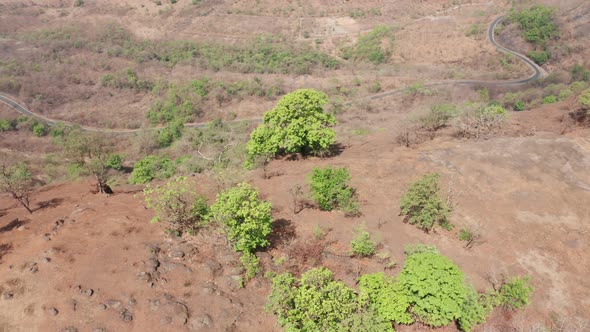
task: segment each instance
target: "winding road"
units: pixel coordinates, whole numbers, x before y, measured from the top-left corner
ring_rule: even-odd
[[[489,41],[498,49],[503,52],[511,54],[517,57],[533,70],[532,75],[527,78],[514,80],[487,81],[485,80],[450,80],[424,84],[423,87],[450,86],[470,85],[493,86],[510,86],[526,84],[536,80],[541,77],[547,74],[544,70],[530,59],[524,55],[515,51],[502,46],[496,42],[495,35],[495,30],[497,26],[505,17],[499,15],[490,25],[487,33]],[[59,123],[72,126],[78,126],[82,129],[87,131],[120,134],[126,134],[135,133],[147,129],[155,130],[160,127],[154,127],[139,129],[112,129],[80,125],[70,122],[52,119],[32,111],[24,104],[17,101],[10,95],[0,92],[0,101],[7,105],[15,111],[24,115],[34,117],[50,126],[54,126]],[[361,98],[349,102],[344,105],[350,106],[359,101],[369,101],[381,99],[400,94],[406,91],[406,88],[400,88]],[[259,117],[228,121],[225,123],[252,122],[260,122],[262,118]],[[200,123],[186,123],[184,127],[201,128],[207,126],[210,122],[204,122]]]

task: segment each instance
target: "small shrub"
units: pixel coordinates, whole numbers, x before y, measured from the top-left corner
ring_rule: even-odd
[[[0,132],[11,131],[16,129],[16,121],[5,119],[0,119]]]
[[[578,101],[581,107],[584,109],[590,110],[590,89],[583,91],[578,100]]]
[[[84,5],[84,0],[75,0],[74,3],[74,7],[80,7]]]
[[[494,308],[493,305],[488,298],[488,294],[480,294],[471,287],[467,285],[464,301],[461,307],[461,316],[457,319],[457,323],[460,329],[467,332],[472,330],[473,327],[478,324],[484,323]]]
[[[450,120],[457,116],[459,112],[458,111],[456,105],[446,104],[440,104],[432,106],[430,112],[423,116],[418,119],[419,127],[428,131],[434,132],[444,127],[448,124]]]
[[[110,154],[107,158],[106,162],[106,166],[112,169],[117,170],[122,170],[123,167],[122,162],[123,164],[123,159],[121,155],[117,154]]]
[[[571,72],[573,82],[574,81],[581,81],[590,82],[590,70],[586,69],[584,66],[577,64],[572,67]]]
[[[587,82],[579,81],[578,81],[576,82],[571,83],[569,88],[575,93],[577,94],[582,92],[589,87]]]
[[[545,96],[542,100],[542,104],[549,104],[554,103],[558,101],[558,99],[557,97],[553,95],[548,95],[550,96]]]
[[[319,168],[314,168],[310,177],[310,188],[313,200],[318,204],[321,210],[329,211],[337,208],[343,211],[350,216],[354,216],[360,213],[358,204],[358,200],[354,189],[348,186],[350,175],[346,168],[332,168],[328,167],[323,169]]]
[[[255,277],[260,271],[260,262],[258,257],[253,253],[248,252],[244,252],[240,258],[242,264],[246,271],[245,278],[244,282],[246,282]]]
[[[514,110],[517,111],[521,111],[525,110],[526,106],[525,102],[519,100],[514,103]]]
[[[289,331],[340,331],[341,324],[359,310],[359,305],[356,292],[340,281],[334,281],[332,272],[324,267],[307,270],[298,282],[289,272],[272,277],[272,290],[265,307],[267,311],[276,315],[279,323]]]
[[[216,201],[211,207],[211,218],[225,227],[229,239],[233,242],[233,246],[236,251],[245,252],[252,252],[259,248],[266,247],[269,243],[268,237],[272,230],[271,226],[272,220],[271,211],[272,207],[270,203],[260,199],[257,190],[247,183],[241,183],[235,187],[228,189],[217,195]]]
[[[350,246],[351,254],[361,257],[371,256],[375,253],[376,245],[372,240],[370,236],[370,233],[363,229],[358,229],[354,232],[356,233],[354,239],[350,242]]]
[[[561,90],[559,94],[559,100],[565,100],[571,96],[573,95],[573,91],[570,89],[566,88],[566,89]]]
[[[135,163],[134,167],[129,179],[130,183],[137,184],[143,184],[149,182],[154,179],[165,179],[169,178],[173,175],[175,170],[173,162],[167,157],[160,157],[153,155],[149,155]]]
[[[44,136],[48,133],[47,132],[46,126],[42,123],[38,122],[32,126],[32,131],[35,136],[40,137]]]
[[[502,285],[498,292],[498,303],[508,309],[513,310],[521,308],[529,304],[530,298],[534,291],[534,288],[530,284],[530,277],[515,277],[511,279],[507,282]]]
[[[543,65],[544,64],[549,60],[550,56],[549,52],[545,51],[531,51],[527,53],[527,56],[533,60],[533,61],[539,65]]]
[[[207,224],[208,205],[205,197],[195,192],[192,188],[195,185],[187,181],[187,177],[178,177],[169,181],[162,185],[156,186],[147,185],[144,189],[143,192],[147,208],[155,209],[156,215],[151,221],[154,222],[165,221],[170,225],[170,229],[176,232],[193,231]]]
[[[448,219],[451,210],[443,200],[439,196],[439,175],[435,173],[426,175],[410,185],[410,186],[402,197],[400,204],[401,214],[406,216],[405,221],[416,225],[421,229],[427,232],[431,230],[436,223],[449,230],[451,226]]]

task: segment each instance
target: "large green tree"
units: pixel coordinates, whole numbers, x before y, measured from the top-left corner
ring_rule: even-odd
[[[280,99],[275,107],[264,114],[263,123],[254,130],[247,145],[247,149],[250,163],[260,156],[271,157],[282,154],[300,153],[305,154],[318,154],[327,150],[335,141],[335,132],[331,127],[335,126],[336,121],[333,115],[324,112],[323,107],[328,101],[326,94],[312,89],[300,89],[286,95]]]

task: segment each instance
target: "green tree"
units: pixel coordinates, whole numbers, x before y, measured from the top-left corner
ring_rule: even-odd
[[[408,310],[410,308],[411,298],[401,290],[400,285],[394,282],[393,278],[387,276],[382,272],[378,273],[366,274],[359,278],[359,286],[361,297],[367,297],[371,307],[381,318],[401,324],[412,324],[414,320]]]
[[[135,184],[143,184],[155,179],[166,179],[171,177],[174,173],[174,163],[166,156],[161,157],[153,155],[149,155],[135,163],[134,167],[129,179],[129,182]]]
[[[334,281],[332,272],[324,267],[309,270],[302,275],[299,282],[289,273],[278,275],[272,278],[272,290],[265,309],[277,315],[279,323],[285,327],[287,331],[328,331],[332,332],[341,331],[341,323],[348,319],[359,310],[358,297],[354,290],[340,281]]]
[[[3,165],[5,164],[0,165],[0,191],[10,194],[11,197],[19,202],[29,213],[33,212],[31,208],[29,198],[34,188],[34,182],[31,174],[27,166],[22,162],[12,166]]]
[[[438,327],[447,325],[461,317],[463,307],[467,294],[467,290],[464,284],[464,276],[458,267],[449,259],[441,255],[429,253],[418,253],[407,257],[404,267],[398,277],[398,283],[403,293],[408,297],[411,304],[411,311],[419,321],[431,326]]]
[[[269,243],[268,236],[272,230],[271,224],[272,220],[271,211],[272,207],[271,203],[261,200],[257,190],[247,183],[241,183],[235,187],[228,189],[217,195],[216,202],[211,206],[210,215],[212,219],[225,227],[228,237],[234,244],[233,246],[236,251],[245,252],[254,252],[257,248],[266,247]]]
[[[450,207],[440,198],[439,193],[440,189],[439,184],[439,176],[436,172],[425,176],[411,184],[402,197],[400,204],[401,214],[406,216],[406,220],[411,224],[415,224],[421,229],[427,232],[431,230],[436,223],[447,229],[451,227],[448,217],[451,211]]]
[[[329,100],[324,93],[309,89],[301,89],[288,94],[279,100],[275,108],[265,113],[263,119],[263,123],[254,130],[247,145],[247,149],[250,163],[258,156],[265,155],[274,156],[284,154],[300,153],[305,154],[318,154],[328,150],[335,141],[335,132],[331,127],[335,126],[336,121],[333,115],[324,113],[323,107]]]
[[[163,221],[167,222],[172,230],[176,232],[193,231],[203,226],[207,223],[208,206],[205,197],[199,194],[193,189],[194,185],[188,181],[186,177],[178,177],[169,181],[162,185],[152,186],[149,184],[144,188],[143,193],[147,208],[155,209],[156,215],[151,222],[158,222]]]

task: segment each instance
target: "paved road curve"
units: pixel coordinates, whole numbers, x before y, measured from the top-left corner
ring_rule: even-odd
[[[513,50],[504,47],[497,43],[495,39],[495,30],[497,26],[505,17],[501,16],[495,19],[490,25],[487,33],[489,41],[497,48],[503,52],[511,54],[517,57],[533,70],[532,75],[527,78],[515,80],[501,80],[497,81],[475,80],[450,80],[425,84],[424,87],[448,86],[469,85],[494,86],[512,86],[530,83],[548,74],[543,69],[526,56]],[[52,119],[32,111],[23,104],[18,102],[12,97],[4,93],[0,93],[0,102],[4,103],[19,113],[36,118],[50,126],[54,126],[59,123],[61,123],[72,126],[77,126],[87,131],[122,134],[126,134],[138,132],[147,129],[153,130],[159,127],[154,127],[142,129],[111,129],[88,126],[84,126],[69,122]],[[358,101],[364,101],[377,100],[403,93],[407,89],[401,88],[361,98],[347,103],[348,107]],[[243,119],[228,121],[225,123],[252,122],[261,122],[261,117]],[[185,127],[201,128],[207,126],[209,122],[201,123],[186,123]]]

